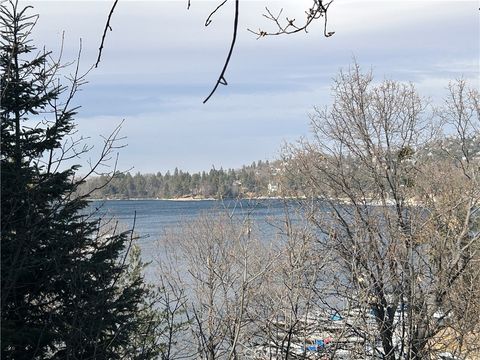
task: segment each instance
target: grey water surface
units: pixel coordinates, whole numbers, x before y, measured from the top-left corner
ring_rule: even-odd
[[[151,260],[156,249],[155,244],[167,231],[174,231],[186,223],[194,221],[203,214],[226,214],[234,219],[242,221],[248,217],[249,221],[256,226],[261,235],[266,239],[273,238],[282,232],[281,225],[285,218],[287,208],[292,219],[299,218],[292,209],[298,208],[298,203],[291,201],[285,201],[277,199],[257,199],[253,200],[194,200],[190,201],[160,200],[106,200],[90,201],[89,211],[94,212],[96,217],[113,218],[121,223],[124,229],[130,229],[134,226],[135,233],[140,236],[138,242],[142,250],[142,257],[147,261]]]

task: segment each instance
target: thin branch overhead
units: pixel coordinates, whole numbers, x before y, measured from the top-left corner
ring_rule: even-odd
[[[249,31],[257,35],[257,39],[266,36],[286,34],[293,34],[302,31],[306,32],[309,25],[315,20],[322,18],[324,19],[324,36],[329,37],[333,35],[334,31],[327,31],[327,11],[333,0],[326,3],[322,0],[313,0],[312,6],[305,12],[307,16],[305,22],[298,26],[295,19],[289,19],[287,16],[285,25],[280,19],[283,9],[276,16],[266,7],[267,14],[263,16],[274,22],[277,27],[277,31],[267,32],[262,30],[254,31],[247,29]],[[236,41],[238,28],[239,10],[239,4],[240,0],[235,0],[235,5],[234,26],[233,35],[229,51],[221,72],[212,90],[203,102],[206,103],[216,91],[219,85],[228,85],[225,76]],[[212,21],[211,18],[219,9],[225,5],[228,0],[223,0],[210,14],[206,20],[205,25],[206,26],[210,25]]]
[[[308,28],[313,21],[323,18],[324,20],[324,36],[329,37],[333,35],[334,31],[327,31],[327,12],[329,7],[334,1],[325,2],[322,0],[313,0],[312,6],[305,12],[306,16],[305,20],[299,24],[295,18],[289,18],[287,15],[284,20],[282,16],[283,8],[275,15],[267,6],[266,13],[262,15],[267,19],[274,23],[276,30],[271,31],[267,31],[260,29],[258,31],[246,29],[257,36],[257,39],[268,36],[292,34],[302,31],[308,32]]]
[[[101,42],[99,49],[97,60],[95,64],[95,68],[97,68],[101,60],[102,53],[106,36],[108,30],[112,31],[111,25],[110,24],[113,13],[118,2],[118,0],[115,0],[112,6],[107,19],[102,37]]]
[[[250,32],[256,35],[258,39],[262,37],[269,36],[287,34],[293,34],[302,31],[308,32],[307,30],[312,22],[319,19],[323,18],[324,27],[323,31],[325,37],[329,37],[333,35],[334,31],[327,31],[327,10],[334,0],[326,2],[322,0],[313,0],[312,5],[305,11],[306,19],[300,23],[294,18],[285,17],[285,21],[282,16],[283,8],[275,15],[267,6],[266,13],[262,15],[275,24],[276,29],[272,31],[265,31],[261,29],[257,31],[246,29]],[[233,32],[229,50],[222,69],[211,91],[202,103],[206,103],[211,98],[218,88],[219,85],[228,85],[225,75],[231,59],[237,38],[239,19],[239,8],[240,0],[235,0],[233,24]],[[95,67],[99,65],[101,58],[106,36],[108,30],[112,30],[110,24],[113,13],[119,0],[115,0],[111,8],[106,22],[99,49],[98,56]],[[216,7],[205,20],[205,26],[209,26],[212,22],[213,16],[230,0],[221,0]],[[187,0],[187,9],[189,9],[191,4],[191,0]]]
[[[220,84],[223,85],[228,85],[228,84],[225,78],[225,74],[229,64],[233,51],[236,41],[238,28],[239,12],[239,4],[240,0],[235,0],[235,11],[233,27],[233,34],[231,43],[229,51],[222,70],[212,90],[208,96],[207,96],[203,102],[205,104],[211,97],[215,92]],[[207,26],[211,23],[211,18],[215,12],[227,2],[227,0],[224,0],[216,9],[211,12],[204,25]]]

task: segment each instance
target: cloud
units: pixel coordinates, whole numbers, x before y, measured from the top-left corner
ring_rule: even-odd
[[[129,147],[122,152],[121,163],[124,168],[133,166],[142,171],[165,170],[176,166],[198,170],[216,166],[232,167],[277,154],[283,139],[292,140],[308,133],[307,113],[315,105],[328,105],[331,80],[341,67],[348,67],[354,55],[365,69],[372,67],[377,77],[416,82],[424,95],[440,99],[449,80],[462,76],[474,80],[478,75],[479,41],[476,2],[414,1],[356,1],[336,0],[329,11],[329,27],[337,33],[329,39],[323,37],[323,23],[313,23],[308,33],[259,39],[246,31],[246,27],[272,29],[272,25],[261,15],[266,5],[277,11],[283,7],[285,15],[300,20],[311,1],[242,1],[239,39],[226,75],[230,86],[220,88],[213,98],[204,106],[202,101],[211,89],[223,65],[232,33],[232,4],[220,10],[208,28],[203,26],[206,17],[218,2],[208,1],[193,2],[190,10],[186,11],[186,1],[177,1],[121,1],[115,11],[100,67],[89,74],[90,82],[76,98],[76,103],[83,106],[79,115],[79,130],[97,140],[99,133],[106,133],[125,117],[124,134],[128,136]],[[59,48],[62,31],[66,31],[65,60],[75,59],[80,36],[83,43],[83,69],[94,63],[111,1],[52,2],[34,1],[34,6],[41,16],[34,33],[35,43],[54,49]]]

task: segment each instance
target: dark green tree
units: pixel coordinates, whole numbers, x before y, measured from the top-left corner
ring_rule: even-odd
[[[59,72],[63,67],[57,62],[52,62],[50,53],[36,50],[31,43],[30,34],[37,19],[37,15],[29,15],[29,8],[19,9],[16,2],[8,2],[0,6],[1,33],[0,54],[1,86],[1,293],[1,359],[116,359],[128,352],[129,358],[142,359],[154,356],[139,349],[131,351],[130,336],[143,327],[136,315],[148,290],[140,276],[134,276],[124,281],[128,274],[127,252],[132,240],[131,232],[120,232],[113,228],[107,231],[88,213],[86,197],[75,196],[78,185],[84,180],[74,179],[78,166],[66,166],[65,161],[74,158],[86,148],[75,149],[77,141],[69,142],[74,130],[73,118],[77,109],[72,106],[72,98],[84,80],[78,73],[78,66],[67,87],[61,84]],[[100,162],[108,158],[116,147],[116,132],[105,143]]]

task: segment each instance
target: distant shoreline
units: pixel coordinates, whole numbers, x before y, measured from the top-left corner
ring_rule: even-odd
[[[126,198],[122,199],[114,198],[88,198],[87,201],[160,201],[183,202],[215,201],[229,201],[248,200],[252,201],[271,200],[306,200],[305,196],[294,197],[268,196],[259,196],[257,197],[231,198],[222,198],[224,199],[212,198],[186,197],[178,198]],[[327,200],[349,205],[354,205],[349,199],[342,198],[332,199],[333,198]],[[371,199],[361,205],[380,206],[385,205],[380,201]],[[406,204],[410,206],[419,206],[420,202],[411,199],[406,201]],[[391,200],[387,200],[385,203],[386,206],[392,206],[396,204]]]
[[[211,198],[195,198],[191,197],[193,198],[88,198],[87,201],[210,201],[217,200],[219,199]]]
[[[234,200],[276,200],[285,199],[282,197],[274,197],[258,196],[260,197],[232,198],[225,198],[221,199],[215,198],[203,198],[193,197],[171,198],[87,198],[86,201],[174,201],[178,202],[195,201],[211,201]]]

